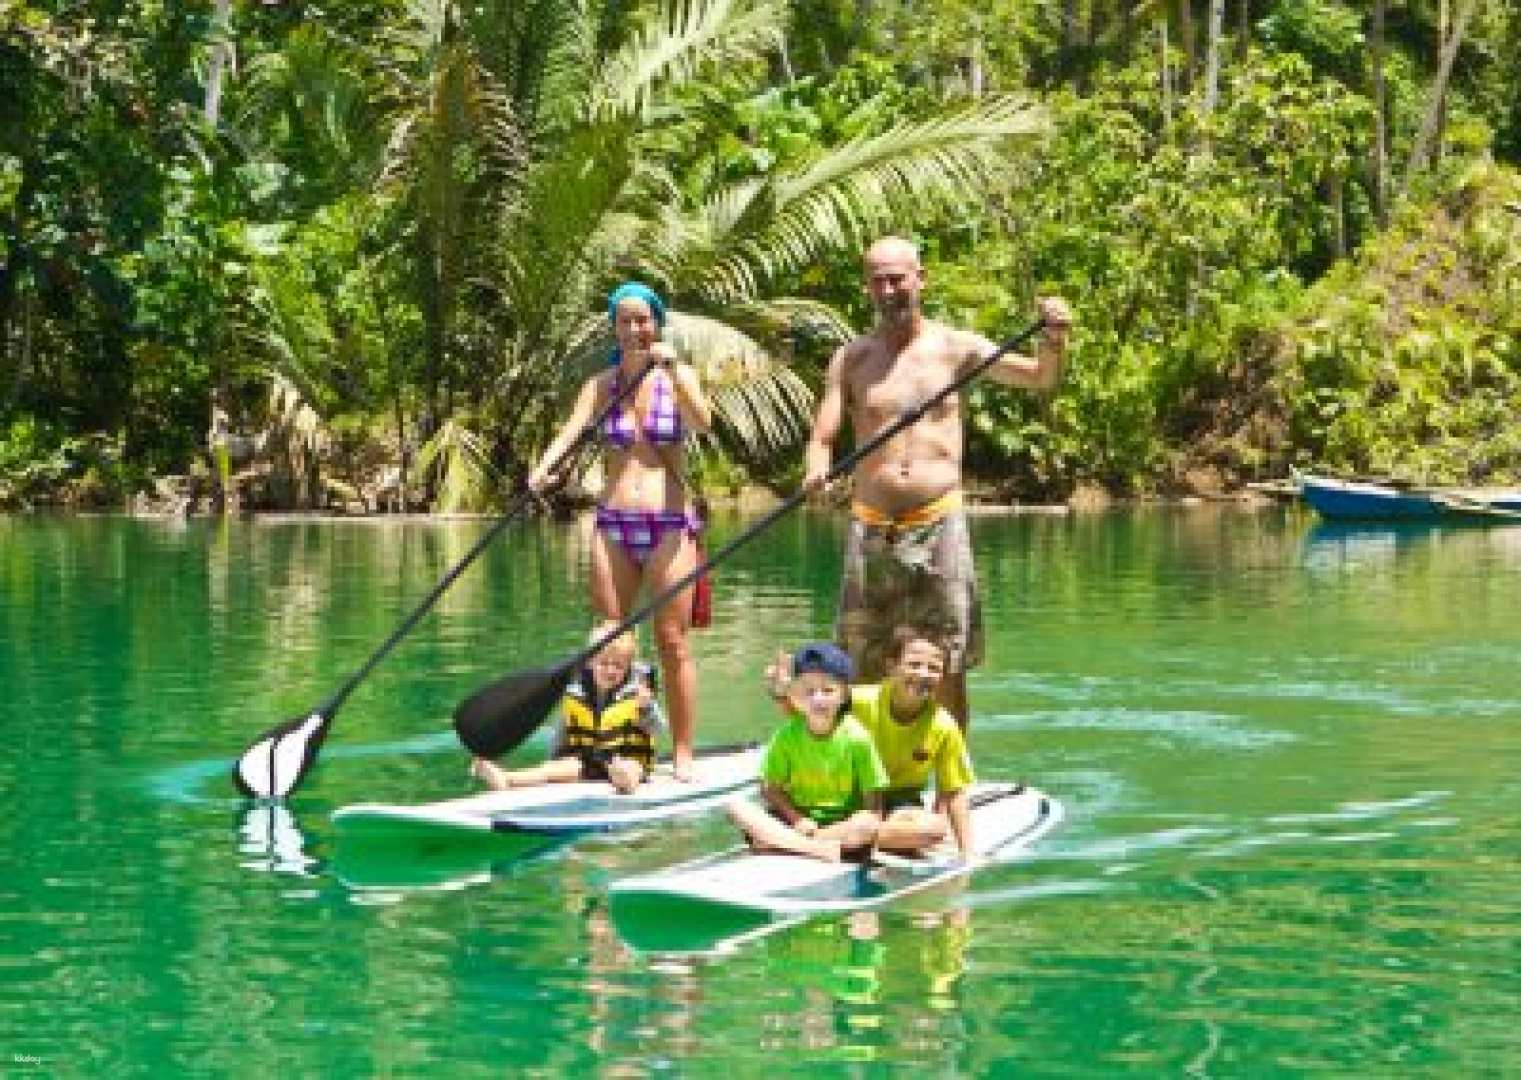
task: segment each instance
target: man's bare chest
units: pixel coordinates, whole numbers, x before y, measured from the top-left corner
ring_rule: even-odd
[[[857,368],[848,386],[849,394],[856,411],[867,417],[878,420],[894,417],[926,401],[956,378],[956,364],[941,355],[918,355],[906,352],[893,357],[868,356]],[[929,412],[930,417],[954,414],[959,406],[954,394]]]

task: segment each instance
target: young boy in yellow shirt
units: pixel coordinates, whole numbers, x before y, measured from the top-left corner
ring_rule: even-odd
[[[851,712],[869,733],[889,777],[884,797],[885,818],[876,835],[876,846],[885,851],[915,855],[953,835],[963,860],[971,857],[974,850],[967,790],[975,780],[963,732],[951,714],[936,703],[936,692],[946,672],[947,650],[932,634],[915,627],[901,625],[894,634],[887,678],[879,684],[852,687]],[[924,807],[923,795],[932,774],[936,783],[933,809]]]

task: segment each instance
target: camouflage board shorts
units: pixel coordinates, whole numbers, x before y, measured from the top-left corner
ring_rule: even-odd
[[[949,649],[948,672],[959,672],[978,665],[983,660],[983,628],[967,522],[963,512],[954,511],[931,523],[911,526],[871,526],[853,516],[848,529],[836,632],[839,641],[857,663],[856,681],[874,681],[885,677],[895,629],[905,623],[942,637]]]

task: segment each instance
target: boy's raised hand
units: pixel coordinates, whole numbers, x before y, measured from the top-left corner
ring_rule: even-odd
[[[791,656],[784,650],[779,650],[773,662],[766,667],[764,673],[768,691],[774,700],[781,701],[786,700],[791,678]]]

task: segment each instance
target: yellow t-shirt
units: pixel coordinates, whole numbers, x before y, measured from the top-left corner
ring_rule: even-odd
[[[876,685],[851,687],[852,712],[870,734],[888,775],[888,789],[895,792],[902,790],[923,791],[933,771],[937,792],[950,794],[969,786],[974,780],[969,753],[959,725],[950,714],[931,700],[911,722],[904,724],[891,716],[889,681]]]

